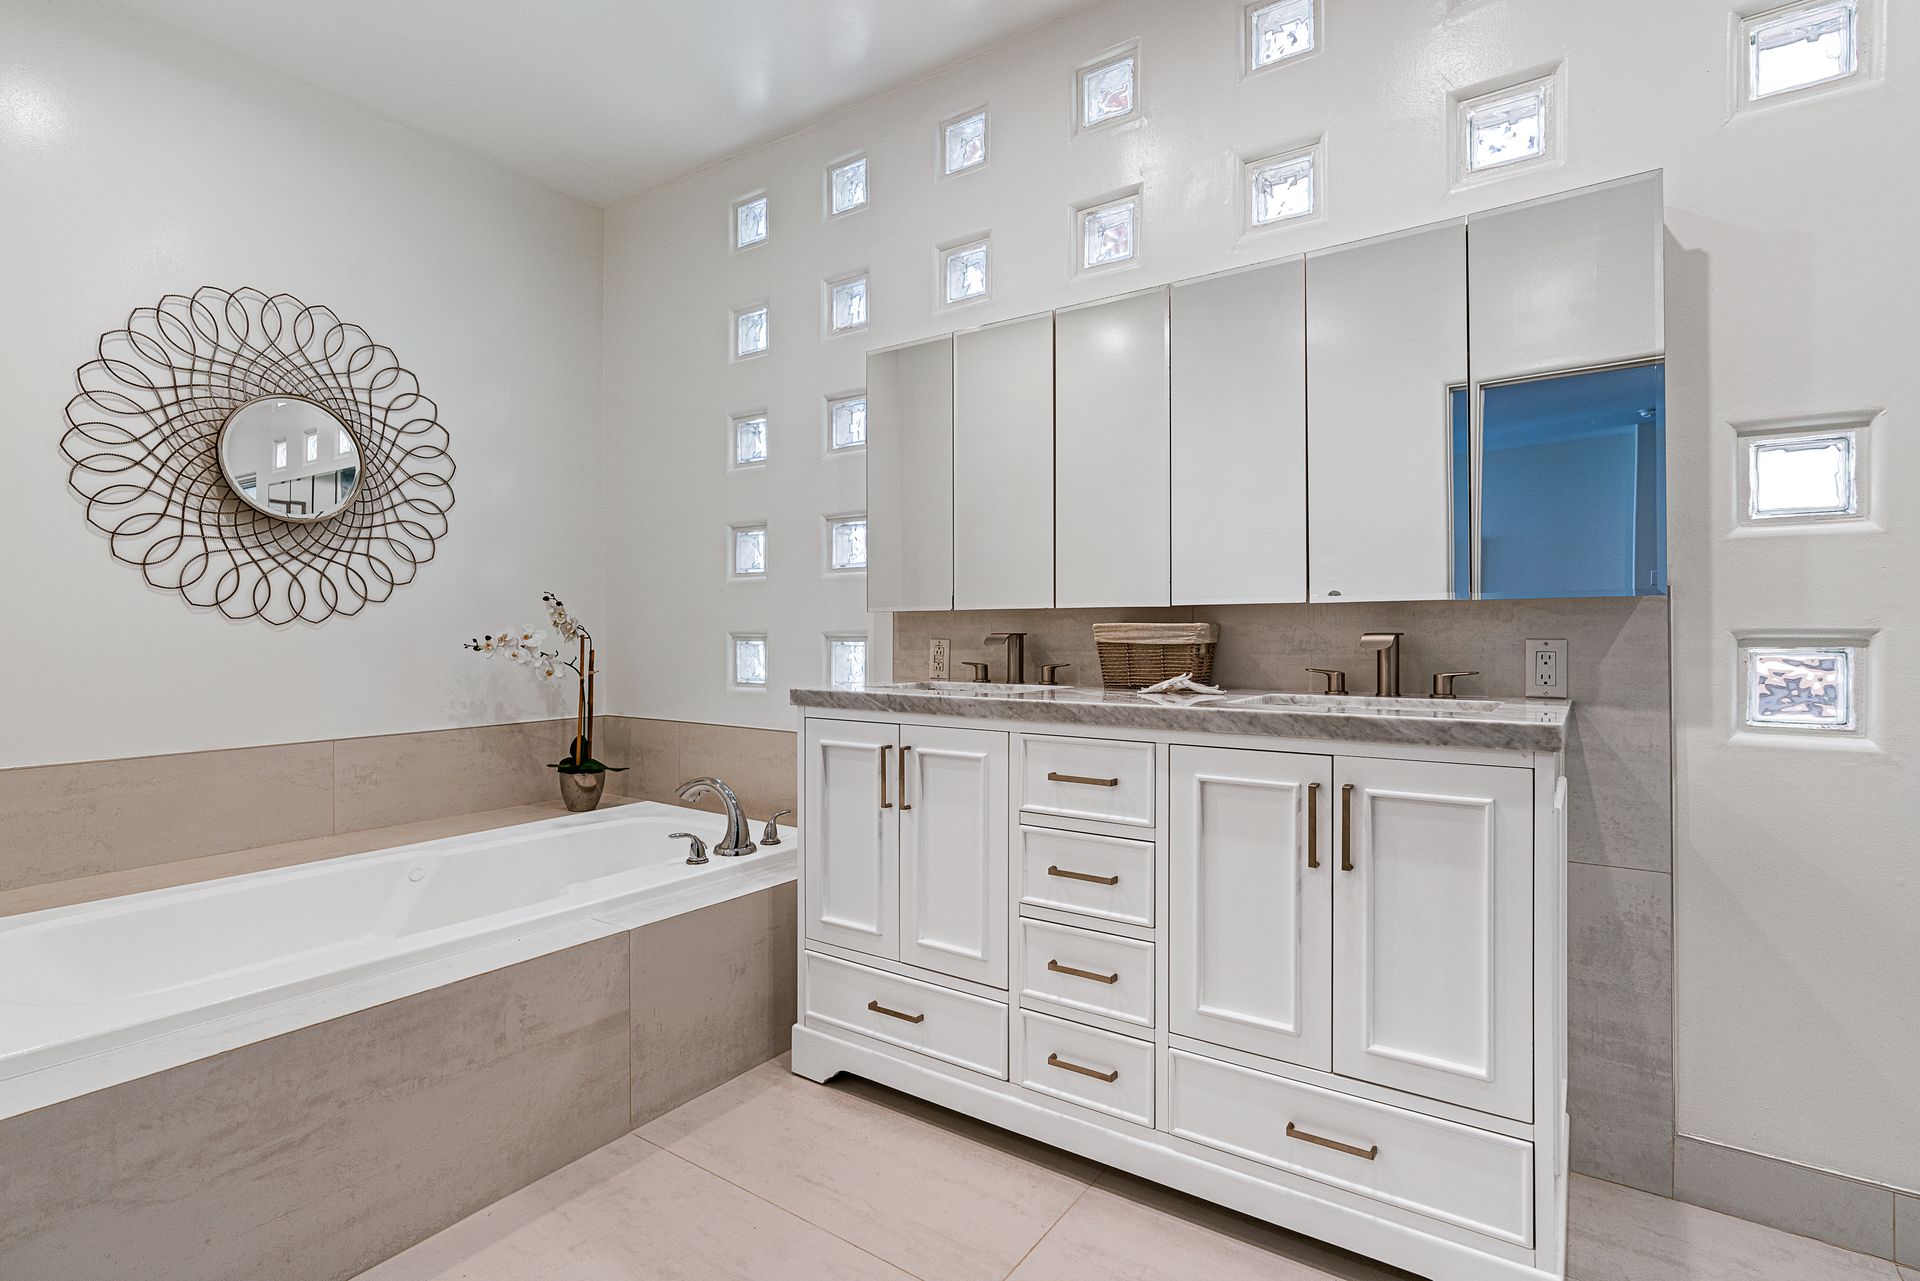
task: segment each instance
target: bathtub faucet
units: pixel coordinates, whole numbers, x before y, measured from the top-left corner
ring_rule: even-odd
[[[683,784],[676,792],[681,800],[693,800],[703,793],[710,793],[720,798],[725,807],[727,819],[726,831],[718,844],[712,846],[712,854],[723,857],[734,857],[753,854],[758,846],[748,838],[747,824],[735,794],[725,782],[717,778],[699,778]]]

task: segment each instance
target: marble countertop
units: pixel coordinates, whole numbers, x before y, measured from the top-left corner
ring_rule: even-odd
[[[1070,687],[921,682],[850,689],[802,688],[791,690],[791,702],[798,707],[863,712],[941,716],[1145,730],[1179,730],[1326,740],[1523,751],[1561,751],[1564,747],[1570,708],[1566,702],[1520,702],[1462,698],[1454,700],[1306,694],[1245,690],[1212,695],[1157,694]]]

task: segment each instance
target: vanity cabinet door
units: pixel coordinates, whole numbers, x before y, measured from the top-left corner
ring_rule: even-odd
[[[1168,291],[1164,288],[1055,314],[1056,604],[1061,607],[1164,606],[1170,604],[1170,424],[1168,346]]]
[[[895,960],[899,953],[899,894],[897,764],[899,732],[895,725],[808,718],[805,729],[804,800],[804,894],[807,938]]]
[[[1523,1121],[1532,1120],[1533,772],[1522,768],[1341,757],[1336,764],[1339,850],[1334,855],[1334,1072]]]
[[[900,893],[899,960],[931,970],[1005,989],[1008,981],[1009,895],[1009,827],[1008,738],[1004,732],[929,726],[906,726],[901,729],[898,797]]]
[[[1176,745],[1170,749],[1170,1029],[1177,1033],[1324,1071],[1331,1066],[1332,998],[1332,759],[1326,756]]]
[[[868,607],[871,612],[953,609],[953,440],[954,344],[949,336],[912,346],[871,353],[867,358]]]
[[[1054,603],[1054,373],[1053,318],[1050,313],[956,335],[954,342],[954,606],[958,610],[1051,608]]]

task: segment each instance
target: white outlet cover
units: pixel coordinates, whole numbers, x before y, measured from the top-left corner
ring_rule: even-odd
[[[929,680],[949,680],[949,640],[942,638],[929,640]]]
[[[1563,639],[1530,639],[1525,641],[1525,685],[1527,697],[1564,699],[1570,697],[1567,652],[1567,641]]]

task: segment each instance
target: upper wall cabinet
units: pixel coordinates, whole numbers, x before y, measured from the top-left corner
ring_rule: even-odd
[[[1050,313],[959,334],[954,339],[954,527],[959,533],[954,545],[953,594],[956,609],[1015,609],[1051,607],[1054,603],[1054,318]]]
[[[1170,429],[1167,289],[1160,289],[1055,314],[1056,603],[1062,607],[1164,606],[1170,603]]]
[[[954,339],[950,336],[907,347],[870,353],[867,364],[868,434],[868,607],[870,611],[948,610],[954,606],[953,511]]]
[[[1172,604],[1302,602],[1307,590],[1307,461],[1306,274],[1304,261],[1298,259],[1174,286],[1171,305],[1172,418],[1171,499]]]
[[[1455,393],[1468,384],[1466,228],[1454,223],[1319,253],[1307,259],[1309,585],[1312,600],[1441,600],[1453,594],[1450,512],[1468,501],[1455,491],[1450,424]]]

